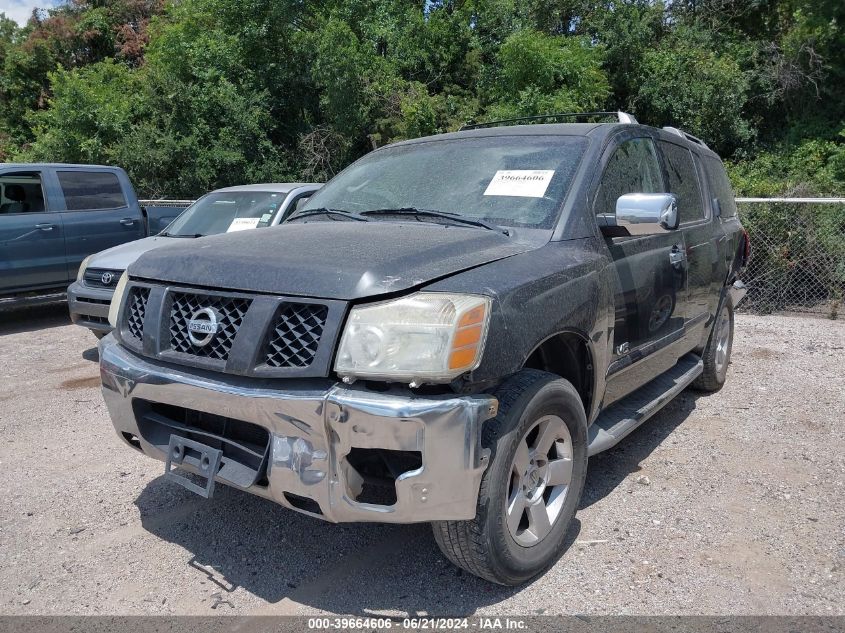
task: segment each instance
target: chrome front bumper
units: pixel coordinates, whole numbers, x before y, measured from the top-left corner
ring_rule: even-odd
[[[77,281],[70,285],[67,292],[68,305],[71,319],[75,324],[88,328],[99,333],[108,333],[113,329],[108,322],[108,314],[113,293],[113,289],[98,289],[88,287]]]
[[[349,387],[329,380],[263,380],[187,370],[153,363],[123,348],[111,334],[100,341],[100,366],[104,398],[118,435],[130,444],[135,441],[146,455],[165,461],[165,451],[145,438],[139,427],[139,403],[159,403],[252,423],[269,430],[265,480],[242,488],[291,508],[334,522],[369,521],[399,523],[474,518],[481,477],[489,461],[489,452],[480,445],[482,422],[496,415],[499,402],[491,396],[441,396],[415,397],[409,390],[396,388],[382,393]],[[422,467],[400,474],[395,481],[396,501],[392,506],[355,501],[363,480],[346,458],[354,448],[421,452]],[[316,503],[303,507],[291,503],[291,499],[304,498]],[[233,485],[217,476],[216,481]]]

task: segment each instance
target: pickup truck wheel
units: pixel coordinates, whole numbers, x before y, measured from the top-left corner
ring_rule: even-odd
[[[491,450],[490,464],[482,479],[475,518],[467,521],[442,521],[433,523],[434,536],[439,547],[451,562],[473,574],[499,584],[517,585],[535,576],[553,564],[563,552],[568,527],[576,512],[585,481],[587,464],[587,431],[586,418],[580,396],[569,382],[552,374],[536,370],[522,370],[503,384],[495,394],[499,400],[499,414],[484,425],[482,444]]]
[[[703,373],[691,384],[695,389],[708,392],[715,392],[721,389],[725,382],[731,354],[734,329],[734,312],[732,304],[729,298],[725,298],[715,322],[707,345],[702,356],[704,368]]]

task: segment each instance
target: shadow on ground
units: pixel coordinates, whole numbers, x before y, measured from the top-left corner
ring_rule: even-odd
[[[590,458],[587,481],[580,505],[581,510],[586,508],[606,497],[630,475],[640,470],[640,464],[681,424],[686,420],[695,409],[697,399],[705,394],[687,389],[663,408],[660,412],[613,448]]]
[[[0,336],[4,335],[28,332],[63,326],[71,324],[67,302],[57,302],[42,305],[19,307],[1,307],[0,312]]]
[[[287,598],[317,609],[344,614],[377,615],[390,610],[409,616],[424,614],[473,614],[479,607],[499,603],[521,590],[493,585],[451,566],[438,550],[428,524],[406,525],[359,524],[333,525],[290,511],[268,501],[225,486],[217,486],[213,500],[204,500],[160,477],[149,483],[136,500],[143,527],[160,538],[179,545],[193,555],[187,564],[203,572],[227,600],[238,586],[271,603]],[[610,494],[694,410],[696,395],[685,393],[618,447],[592,459],[581,507],[587,507]],[[567,533],[567,549],[576,541],[582,524],[576,518]],[[570,554],[563,553],[563,565]]]

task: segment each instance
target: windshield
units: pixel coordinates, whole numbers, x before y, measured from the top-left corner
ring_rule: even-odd
[[[201,236],[269,226],[272,222],[287,194],[279,192],[246,191],[236,192],[213,192],[201,198],[182,213],[165,230],[163,234],[170,236]]]
[[[549,136],[496,136],[423,142],[378,150],[364,157],[342,172],[313,196],[303,209],[326,209],[364,213],[377,210],[409,208],[445,212],[502,226],[544,228],[552,227],[587,143],[585,137]],[[438,221],[437,218],[418,216],[423,221]]]

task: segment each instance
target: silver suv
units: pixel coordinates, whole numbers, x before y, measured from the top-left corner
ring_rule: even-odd
[[[176,241],[241,230],[278,225],[323,185],[314,183],[271,183],[236,186],[218,189],[202,197],[184,211],[160,234],[113,247],[88,257],[81,264],[76,280],[67,291],[71,319],[74,323],[89,328],[99,339],[112,330],[107,318],[111,299],[118,281],[126,268],[143,254],[151,250]]]

